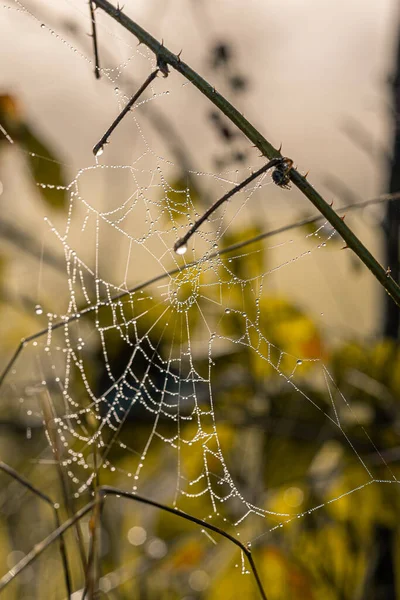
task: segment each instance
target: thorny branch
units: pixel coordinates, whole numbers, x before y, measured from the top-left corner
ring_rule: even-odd
[[[129,31],[142,43],[152,50],[158,59],[162,58],[166,65],[169,65],[191,82],[240,129],[253,144],[269,159],[282,158],[280,152],[225,98],[212,86],[178,56],[174,54],[145,30],[123,13],[121,9],[115,7],[107,0],[92,0],[95,4]],[[290,173],[290,179],[296,186],[312,203],[342,237],[347,247],[353,250],[360,259],[373,274],[399,307],[400,305],[400,287],[387,270],[380,264],[346,224],[343,220],[324,199],[297,170],[292,169]]]

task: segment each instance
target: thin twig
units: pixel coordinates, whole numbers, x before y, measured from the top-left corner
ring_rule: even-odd
[[[55,417],[53,405],[49,394],[45,398],[42,403],[42,411],[48,440],[56,462],[56,466],[63,496],[65,506],[68,516],[71,518],[75,511],[74,505],[68,489],[68,481],[62,466],[62,461],[60,445],[60,440],[58,439],[57,432],[52,423]],[[84,574],[86,572],[87,566],[83,536],[79,523],[76,523],[75,528],[76,540],[81,561]]]
[[[85,588],[82,595],[82,600],[85,600],[86,594],[87,592],[88,600],[95,600],[99,587],[100,570],[98,562],[99,558],[98,543],[99,531],[101,515],[104,502],[104,494],[98,493],[96,490],[96,496],[95,505],[89,522],[90,540],[90,544],[89,555],[87,565],[86,581]]]
[[[89,600],[95,599],[95,594],[98,589],[100,576],[100,572],[97,563],[99,554],[97,550],[98,539],[97,532],[100,523],[102,511],[104,504],[102,496],[97,493],[100,486],[99,481],[99,473],[97,457],[98,447],[96,442],[93,449],[94,469],[95,476],[93,480],[92,490],[97,502],[95,506],[89,523],[90,543],[88,555],[87,570],[85,578],[85,585],[83,591],[81,600],[85,600],[87,593]]]
[[[240,548],[248,560],[260,593],[262,600],[268,600],[262,585],[257,569],[252,556],[250,548],[228,533],[216,526],[175,508],[172,508],[153,500],[138,495],[134,493],[128,492],[108,486],[103,486],[98,489],[98,495],[104,499],[109,495],[121,496],[134,501],[149,505],[182,518],[213,532],[227,539]],[[88,504],[80,510],[70,519],[44,539],[0,580],[0,592],[9,583],[24,569],[32,562],[63,533],[78,521],[98,504],[98,498]]]
[[[180,56],[174,54],[159,42],[155,38],[107,0],[92,0],[95,4],[134,35],[139,41],[147,46],[157,57],[180,73],[195,86],[236,125],[257,148],[269,159],[282,157],[279,150],[273,147],[268,141],[242,114],[195,71],[182,61]],[[400,307],[400,287],[390,274],[373,256],[335,211],[298,171],[293,168],[290,172],[290,179],[311,202],[341,236],[345,242],[348,248],[352,249],[396,303]]]
[[[0,470],[6,473],[17,481],[23,486],[49,505],[52,509],[54,513],[55,524],[57,529],[60,527],[60,523],[57,505],[45,494],[34,486],[10,466],[1,461],[0,462]],[[61,534],[59,537],[60,542],[59,543],[60,551],[64,574],[68,598],[70,598],[72,594],[72,589],[67,555],[64,538]]]
[[[93,148],[93,154],[98,157],[102,152],[106,143],[107,143],[108,139],[114,130],[124,117],[130,110],[134,104],[141,95],[156,77],[161,68],[157,67],[147,78],[139,89],[129,101],[121,112],[113,122],[99,141]]]
[[[0,579],[0,592],[17,576],[27,567],[45,550],[56,540],[73,525],[74,525],[94,507],[95,502],[91,502],[77,512],[73,517],[69,519],[62,525],[55,530],[41,542],[35,545],[31,552],[30,552],[18,563]]]
[[[97,35],[95,16],[93,1],[89,0],[89,6],[92,29],[93,48],[95,60],[95,67],[94,71],[96,79],[99,79],[101,75],[98,50]]]
[[[191,227],[186,234],[177,241],[174,246],[175,253],[184,254],[187,249],[187,243],[192,236],[215,210],[229,199],[235,194],[245,187],[255,179],[272,167],[276,167],[286,159],[273,159],[233,188],[214,203]]]
[[[227,539],[240,548],[247,558],[254,575],[261,596],[263,600],[267,600],[267,598],[257,571],[257,569],[251,554],[251,549],[236,538],[218,527],[182,511],[176,508],[172,508],[153,500],[143,497],[131,492],[128,492],[109,486],[104,485],[98,490],[105,496],[110,495],[108,494],[119,496],[152,506],[161,510],[180,517],[218,534]]]
[[[152,285],[192,267],[204,262],[204,257],[163,273],[136,285],[114,296],[110,299],[100,300],[96,305],[87,307],[75,313],[66,319],[56,322],[52,326],[52,331],[59,329],[67,324],[74,322],[79,318],[119,300],[136,292],[143,290]],[[260,234],[207,255],[206,260],[211,260],[247,246],[262,240],[306,225],[323,221],[326,218],[320,214],[319,215],[301,220]],[[24,347],[33,341],[48,334],[48,329],[47,327],[21,340],[13,355],[3,370],[0,376],[0,389],[3,384],[6,377],[12,368]],[[396,194],[389,194],[363,202],[354,204],[350,204],[338,209],[338,214],[344,214],[351,211],[377,204],[398,200],[400,199],[400,192]]]

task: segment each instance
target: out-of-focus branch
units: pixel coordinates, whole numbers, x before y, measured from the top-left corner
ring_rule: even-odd
[[[65,259],[62,257],[48,251],[39,244],[35,238],[28,233],[24,231],[14,224],[2,218],[0,220],[0,237],[17,246],[19,250],[28,254],[39,260],[41,260],[49,266],[65,274]]]
[[[392,271],[392,275],[396,282],[400,282],[400,201],[391,203],[387,207],[383,227],[385,235],[384,246],[385,244],[385,260]],[[392,88],[394,111],[394,116],[393,125],[394,129],[393,152],[391,163],[391,167],[389,185],[389,193],[400,192],[400,24],[399,22],[398,42],[395,71]],[[383,331],[385,335],[393,339],[399,340],[400,332],[400,312],[385,298],[384,323]]]

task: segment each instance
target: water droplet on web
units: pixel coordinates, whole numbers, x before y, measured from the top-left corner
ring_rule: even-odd
[[[35,307],[35,314],[38,315],[42,315],[43,313],[43,309],[41,305],[37,304]]]
[[[231,309],[227,308],[225,310],[225,314],[230,314],[231,313]]]
[[[302,365],[303,361],[300,359],[297,360],[297,365]]]
[[[104,147],[102,146],[100,146],[96,152],[95,155],[97,157],[102,155],[104,151]]]
[[[179,255],[184,255],[186,253],[188,248],[186,244],[183,244],[179,246],[175,249],[175,252]]]

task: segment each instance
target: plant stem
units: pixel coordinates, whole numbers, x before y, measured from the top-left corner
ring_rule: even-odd
[[[227,100],[196,72],[141,27],[133,21],[118,8],[114,7],[108,0],[93,0],[94,3],[134,35],[142,43],[152,50],[158,59],[169,65],[191,82],[242,131],[251,142],[269,159],[282,158],[280,152],[271,145],[265,137]],[[298,188],[312,203],[342,237],[348,248],[352,249],[355,253],[373,274],[396,303],[400,307],[400,287],[349,228],[342,219],[323,198],[307,181],[300,173],[293,169],[289,172],[291,180]]]
[[[0,592],[23,570],[30,564],[61,535],[77,522],[90,511],[98,506],[106,500],[107,496],[115,496],[124,498],[148,505],[184,519],[200,526],[204,529],[212,531],[223,537],[241,549],[248,560],[256,582],[262,600],[268,600],[249,547],[245,545],[232,535],[216,526],[208,522],[193,516],[180,510],[139,495],[109,486],[101,486],[97,491],[97,496],[95,500],[89,503],[68,520],[39,543],[5,575],[0,580]]]
[[[282,161],[279,159],[273,159],[230,190],[220,198],[207,210],[204,213],[190,228],[185,235],[176,242],[173,249],[179,254],[185,253],[187,248],[186,245],[189,240],[193,235],[215,210],[229,199],[235,194],[245,187],[255,179],[272,167],[277,166]]]
[[[89,0],[89,6],[90,14],[92,29],[93,49],[95,61],[95,67],[94,71],[96,79],[99,79],[101,75],[100,68],[97,37],[96,24],[93,4],[93,0]]]
[[[156,77],[160,69],[158,67],[150,74],[142,85],[129,101],[124,108],[104,134],[98,143],[93,147],[93,153],[96,157],[102,153],[104,145],[108,142],[108,139],[114,130],[124,117],[130,110],[136,101]]]
[[[57,530],[61,526],[58,511],[58,505],[53,502],[48,496],[29,482],[26,478],[22,476],[10,466],[0,461],[0,470],[6,473],[17,481],[23,486],[49,505],[53,510]],[[72,597],[72,588],[66,549],[64,539],[61,533],[59,537],[60,538],[59,543],[67,593],[68,600]]]

